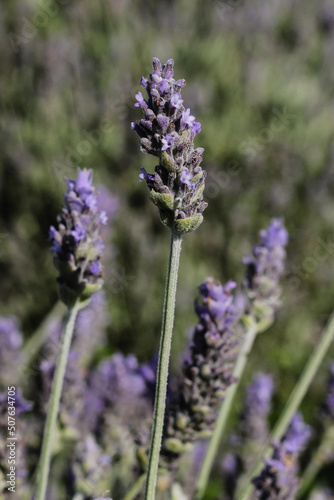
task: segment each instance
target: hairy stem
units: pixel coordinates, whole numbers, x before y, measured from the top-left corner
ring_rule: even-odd
[[[264,451],[265,457],[271,452],[270,444],[273,441],[280,441],[287,429],[293,416],[297,411],[319,368],[334,338],[334,312],[332,312],[321,338],[313,352],[288,400],[284,409],[269,439]],[[249,480],[258,474],[261,470],[263,466],[263,460],[260,456],[254,469],[248,477],[247,483],[242,486],[240,496],[237,500],[245,500],[249,499],[252,491],[252,485]]]
[[[229,416],[233,401],[239,386],[240,380],[244,371],[247,362],[248,356],[251,350],[257,334],[257,328],[255,324],[246,332],[243,344],[240,349],[236,363],[234,368],[233,375],[237,380],[234,384],[229,387],[227,391],[226,396],[221,406],[219,414],[214,431],[212,435],[206,455],[204,459],[199,477],[196,486],[195,499],[200,500],[205,492],[210,474],[226,425]]]
[[[44,500],[46,492],[48,480],[55,430],[59,409],[60,400],[62,391],[68,356],[74,329],[75,322],[79,307],[78,302],[70,309],[68,309],[65,321],[64,328],[61,340],[56,369],[53,380],[49,404],[43,438],[41,453],[37,473],[37,487],[36,500]]]
[[[175,309],[175,300],[176,294],[179,263],[182,243],[182,235],[175,234],[171,231],[170,242],[170,250],[166,281],[162,323],[162,327],[158,363],[153,425],[151,439],[151,444],[149,457],[145,496],[145,500],[154,500],[157,478],[160,451],[161,447],[166,399],[168,373],[171,343]]]

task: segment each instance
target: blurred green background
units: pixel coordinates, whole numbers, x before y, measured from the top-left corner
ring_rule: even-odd
[[[275,374],[278,390],[275,402],[276,413],[284,402],[316,342],[334,304],[334,132],[334,4],[326,0],[199,1],[59,0],[3,0],[0,5],[1,101],[0,170],[0,286],[1,313],[19,316],[27,339],[57,301],[55,275],[48,243],[48,230],[62,206],[63,176],[75,176],[75,166],[94,168],[95,182],[107,186],[120,200],[112,231],[114,258],[106,288],[112,318],[109,330],[109,351],[134,352],[144,361],[156,352],[160,331],[161,313],[168,248],[168,231],[162,226],[144,184],[137,183],[140,166],[152,171],[156,160],[139,152],[137,137],[130,128],[130,122],[139,118],[141,112],[133,109],[134,95],[139,89],[140,76],[150,73],[152,56],[175,59],[175,77],[187,79],[183,102],[203,125],[195,144],[205,148],[203,167],[208,171],[205,222],[197,231],[185,237],[180,272],[173,351],[174,369],[180,364],[180,354],[192,325],[197,321],[192,309],[197,287],[207,276],[242,281],[243,272],[242,257],[250,252],[260,229],[268,224],[271,217],[284,217],[291,236],[284,288],[284,305],[273,328],[257,340],[246,378],[255,370],[269,371]],[[314,413],[314,403],[324,395],[325,366],[303,406],[308,420]]]

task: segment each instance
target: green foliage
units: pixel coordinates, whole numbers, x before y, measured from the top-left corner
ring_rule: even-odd
[[[62,6],[55,0],[49,3],[56,11],[43,26],[38,26],[36,14],[43,11],[43,5],[33,1],[12,0],[5,3],[0,13],[3,28],[0,37],[2,61],[0,72],[2,93],[0,149],[0,236],[1,314],[15,314],[22,319],[25,335],[29,336],[57,300],[56,275],[48,245],[48,229],[62,205],[63,176],[74,176],[76,165],[94,168],[95,179],[119,196],[121,202],[114,228],[113,244],[116,250],[113,269],[106,285],[112,317],[109,332],[109,351],[120,349],[137,353],[142,360],[156,352],[159,334],[168,246],[168,230],[162,226],[145,187],[137,182],[140,165],[151,172],[155,165],[153,158],[141,154],[130,124],[139,114],[132,108],[140,77],[149,73],[152,56],[175,59],[176,77],[186,77],[188,84],[184,91],[185,103],[202,123],[202,133],[196,137],[196,145],[205,148],[203,167],[207,170],[205,223],[195,232],[185,236],[179,282],[172,364],[177,369],[189,326],[194,323],[193,300],[197,285],[210,275],[222,280],[243,278],[242,256],[249,253],[258,231],[274,216],[284,217],[291,236],[282,312],[269,332],[258,338],[249,369],[271,370],[281,382],[276,408],[281,406],[318,338],[319,332],[333,306],[334,286],[334,246],[332,237],[334,220],[332,53],[334,30],[323,28],[321,2],[315,0],[279,3],[214,1],[208,3],[188,0],[152,2],[70,0]],[[316,381],[304,408],[310,412],[321,391]]]

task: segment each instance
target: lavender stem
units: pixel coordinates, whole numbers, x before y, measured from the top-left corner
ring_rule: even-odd
[[[333,426],[328,428],[323,437],[318,448],[313,455],[309,463],[302,476],[300,486],[297,493],[297,498],[301,498],[305,494],[312,484],[321,468],[328,462],[330,457],[332,453],[334,436],[334,430]]]
[[[256,324],[253,324],[246,333],[244,341],[239,352],[233,373],[233,378],[238,380],[230,386],[227,392],[226,397],[221,406],[219,414],[214,431],[210,440],[209,446],[205,457],[203,463],[196,487],[195,500],[200,500],[205,492],[210,474],[222,437],[238,387],[248,359],[248,356],[252,348],[255,339],[258,332]]]
[[[59,409],[60,400],[69,351],[73,334],[77,313],[82,305],[77,301],[72,308],[68,309],[65,321],[63,333],[60,346],[56,369],[52,385],[51,394],[43,438],[42,449],[37,474],[37,489],[36,500],[44,500],[46,492],[48,480],[52,450],[54,442],[55,430]]]
[[[279,419],[268,441],[269,445],[273,441],[279,441],[286,431],[293,416],[297,411],[319,368],[334,338],[334,312],[332,312],[321,338],[314,350],[297,383],[293,390]],[[237,500],[247,500],[251,494],[253,485],[248,482],[242,487],[240,496]],[[260,457],[249,477],[254,477],[261,471],[263,462]],[[266,456],[270,450],[270,446],[263,451]]]
[[[175,300],[176,294],[179,263],[182,243],[182,235],[171,232],[170,239],[170,250],[166,281],[161,335],[157,373],[157,377],[153,424],[152,431],[145,496],[145,500],[154,500],[156,487],[159,458],[160,453],[163,429],[166,400],[168,374],[170,353],[175,309]]]

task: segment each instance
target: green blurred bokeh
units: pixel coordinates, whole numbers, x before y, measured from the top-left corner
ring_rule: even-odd
[[[140,89],[139,78],[151,72],[151,57],[174,58],[176,78],[186,78],[185,104],[203,125],[195,145],[205,147],[203,166],[208,170],[205,222],[195,233],[185,236],[180,271],[172,361],[176,369],[190,328],[195,322],[193,306],[197,285],[210,275],[222,280],[243,278],[242,256],[250,252],[259,231],[273,216],[284,217],[291,236],[288,252],[287,275],[284,281],[284,305],[273,328],[259,338],[251,357],[246,380],[253,370],[269,371],[275,374],[278,389],[276,411],[282,406],[311,351],[334,304],[334,177],[333,104],[334,84],[334,5],[321,0],[219,1],[204,2],[197,0],[131,2],[127,0],[62,0],[6,0],[0,5],[1,94],[0,179],[0,238],[1,314],[16,314],[21,320],[25,337],[29,337],[57,300],[54,270],[48,244],[48,230],[62,206],[63,176],[75,176],[75,166],[94,168],[95,182],[106,185],[121,201],[113,227],[114,263],[113,282],[106,285],[112,319],[109,330],[109,351],[134,352],[144,361],[157,350],[168,247],[168,232],[161,224],[144,185],[137,182],[140,166],[153,170],[156,160],[140,153],[137,138],[130,128],[130,123],[141,115],[133,109],[134,95]],[[315,382],[303,406],[310,420],[323,393],[325,369]]]

